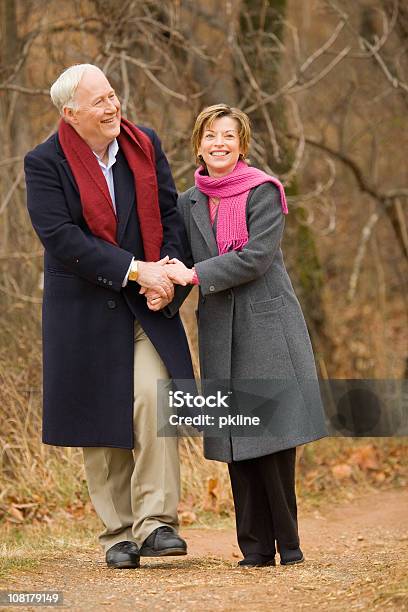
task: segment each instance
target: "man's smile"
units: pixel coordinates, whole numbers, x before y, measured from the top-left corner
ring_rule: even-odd
[[[101,121],[101,123],[112,123],[118,119],[117,115],[112,117]]]

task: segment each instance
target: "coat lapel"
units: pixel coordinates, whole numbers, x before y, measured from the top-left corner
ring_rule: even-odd
[[[214,232],[211,225],[208,207],[208,200],[206,195],[201,192],[196,188],[190,197],[192,204],[191,214],[198,229],[202,235],[212,256],[218,256],[218,248]]]
[[[116,208],[118,218],[117,239],[118,245],[121,242],[129,217],[133,205],[135,205],[135,192],[133,176],[130,170],[123,154],[119,149],[113,169]],[[60,145],[57,135],[56,136],[56,149],[61,158],[60,162],[66,174],[79,196],[79,190],[77,184]]]
[[[58,138],[58,132],[55,135],[55,142],[56,150],[60,158],[60,163],[64,170],[72,185],[78,194],[79,196],[79,190],[76,182],[69,165],[67,159],[66,159]]]
[[[115,200],[118,218],[117,239],[118,244],[120,244],[124,234],[132,209],[135,205],[135,188],[133,175],[121,150],[119,149],[113,169],[115,196]]]
[[[67,199],[67,204],[71,211],[73,218],[78,220],[83,216],[82,205],[80,199],[80,195],[78,187],[74,177],[67,161],[64,154],[58,139],[58,134],[56,133],[54,138],[56,150],[58,157],[58,161],[68,179],[78,196],[78,199],[74,199],[70,198]]]
[[[62,166],[72,185],[75,189],[79,196],[79,190],[77,184],[66,159],[61,160],[61,166]]]

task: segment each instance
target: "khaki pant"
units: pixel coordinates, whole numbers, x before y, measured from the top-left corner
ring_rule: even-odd
[[[180,477],[177,437],[157,437],[157,379],[168,380],[169,374],[154,347],[138,322],[135,322],[134,394],[134,420],[135,446],[133,451],[116,448],[88,447],[83,449],[85,469],[89,493],[96,511],[105,526],[105,531],[100,535],[99,539],[105,551],[120,541],[134,541],[139,547],[154,529],[163,525],[168,525],[176,529],[178,525],[177,513],[180,491]]]

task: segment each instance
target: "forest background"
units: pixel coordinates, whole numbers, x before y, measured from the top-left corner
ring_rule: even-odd
[[[46,447],[41,444],[41,338],[42,248],[32,229],[26,209],[23,158],[25,153],[56,130],[58,118],[49,98],[49,86],[63,69],[74,63],[92,62],[104,69],[122,101],[123,113],[131,120],[158,130],[180,192],[193,184],[194,163],[189,140],[196,115],[204,106],[222,101],[247,111],[253,124],[252,164],[280,177],[287,189],[289,210],[283,247],[289,272],[307,318],[320,378],[408,379],[407,328],[408,231],[407,227],[408,171],[406,160],[408,145],[408,7],[402,0],[208,0],[204,2],[185,0],[93,0],[62,2],[55,0],[0,0],[0,309],[0,527],[6,529],[33,523],[50,524],[61,514],[79,520],[94,517],[86,489],[80,450]],[[349,438],[335,437],[300,448],[298,455],[298,490],[300,503],[313,505],[330,496],[350,498],[359,490],[407,485],[407,438]],[[198,524],[233,513],[226,465],[203,460],[199,438],[181,439],[183,489],[180,515],[184,524]],[[197,295],[193,292],[182,311],[198,373],[194,312]]]

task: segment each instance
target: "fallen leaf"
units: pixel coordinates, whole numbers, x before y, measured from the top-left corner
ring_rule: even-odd
[[[218,483],[218,479],[213,477],[209,477],[207,480],[207,491],[209,495],[216,497],[218,497],[218,491],[217,493]]]
[[[333,476],[338,480],[342,480],[350,477],[352,473],[352,471],[351,467],[347,464],[340,464],[333,466],[331,469]]]
[[[351,462],[358,465],[362,470],[375,470],[379,468],[376,450],[372,445],[367,445],[357,449],[357,450],[353,452],[350,458]]]
[[[190,511],[183,511],[179,516],[180,522],[182,526],[190,525],[196,522],[197,518],[196,514],[194,512]]]
[[[24,516],[20,509],[13,505],[9,507],[8,512],[16,521],[20,522],[24,522]]]

